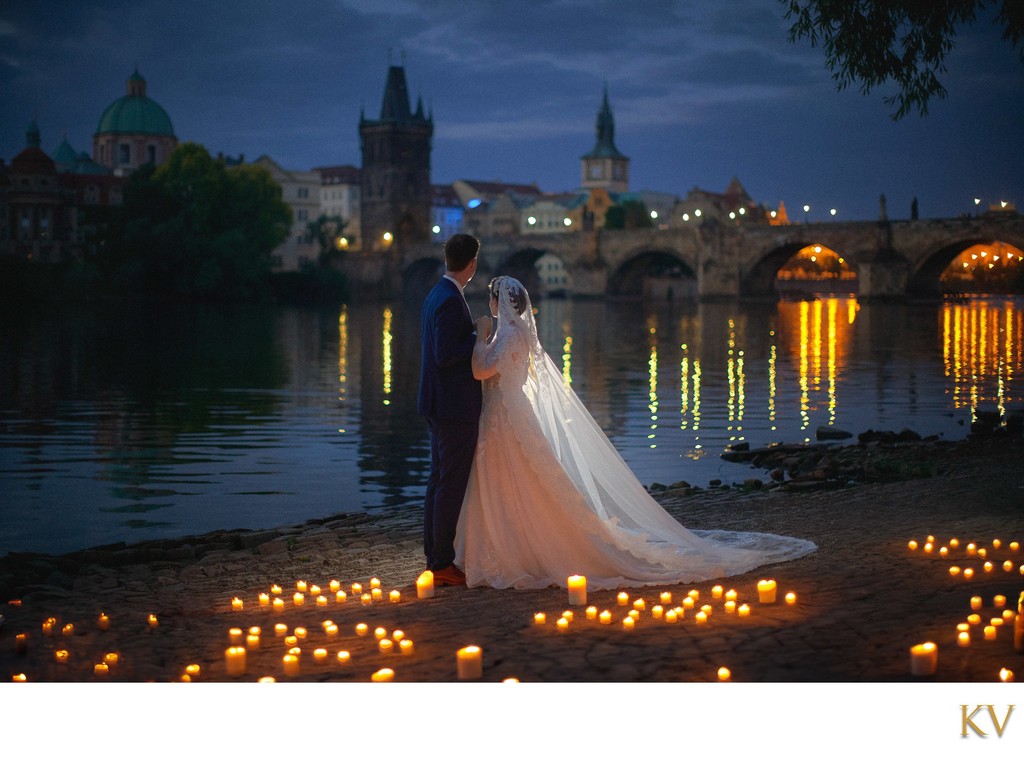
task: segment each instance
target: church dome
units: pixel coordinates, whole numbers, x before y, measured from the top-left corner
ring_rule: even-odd
[[[174,136],[173,128],[167,112],[157,103],[146,96],[146,81],[136,70],[126,82],[126,95],[113,102],[102,114],[97,129],[97,134],[113,133],[120,134],[137,134]]]

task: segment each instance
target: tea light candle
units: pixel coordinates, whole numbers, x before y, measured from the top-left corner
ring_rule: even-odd
[[[737,609],[737,613],[739,617],[748,617],[750,614],[750,607],[746,604],[741,604]]]
[[[617,602],[618,606],[627,606],[629,602],[629,597],[628,593],[624,592],[620,592],[617,596]]]
[[[1011,572],[1013,569],[1013,563],[1009,560],[1005,560],[1002,566],[1005,572]]]
[[[693,609],[695,605],[695,601],[693,597],[688,596],[683,599],[682,604],[683,609]]]
[[[932,535],[928,535],[926,539],[927,542],[933,542],[935,541],[935,537]]]
[[[974,543],[968,543],[966,547],[966,551],[968,555],[972,556],[976,554],[977,548]]]
[[[998,628],[1003,625],[1004,621],[1002,617],[994,617],[990,619],[990,625]]]
[[[562,633],[567,632],[569,628],[569,620],[564,617],[559,617],[556,623],[557,630]]]
[[[708,618],[707,613],[702,610],[697,612],[695,616],[695,620],[697,624],[706,624]]]
[[[1012,610],[1007,609],[1002,612],[1002,617],[1005,622],[1010,622],[1015,619],[1016,615]]]
[[[74,626],[71,622],[63,626],[61,631],[63,636],[68,637],[74,635]]]
[[[285,607],[285,603],[283,599],[279,597],[275,597],[272,602],[272,606],[274,611],[279,613],[283,611]]]
[[[157,628],[159,624],[157,616],[154,614],[149,614],[148,619],[148,624],[151,629]]]
[[[404,631],[396,629],[392,633],[391,637],[395,642],[399,642],[404,639],[405,635]]]
[[[105,663],[101,663],[94,664],[94,675],[101,677],[106,677],[109,673],[109,666]]]
[[[319,665],[323,665],[327,663],[328,657],[328,653],[327,649],[323,648],[316,648],[313,653],[315,663]]]
[[[24,654],[27,650],[27,633],[18,633],[15,637],[15,652],[18,654]]]
[[[937,667],[938,648],[935,642],[927,642],[915,645],[910,649],[911,659],[911,674],[915,676],[930,676],[935,674]]]
[[[968,647],[970,644],[970,633],[966,631],[960,631],[957,636],[957,640],[958,646],[963,647]]]
[[[1001,547],[1002,543],[1001,539],[996,538],[992,540],[992,544],[993,548],[998,549]]]
[[[712,587],[711,591],[713,599],[718,599],[722,598],[724,590],[721,585],[716,585]]]
[[[266,592],[258,594],[258,598],[259,604],[261,608],[270,606],[270,597]]]
[[[918,542],[915,540],[912,540],[908,541],[908,549],[912,551],[915,551],[918,547]]]
[[[240,628],[234,627],[229,629],[229,640],[232,646],[237,646],[242,644],[243,636],[243,630]]]
[[[297,639],[301,640],[305,640],[307,638],[308,632],[306,628],[301,626],[298,626],[294,628],[293,632]]]
[[[231,601],[231,607],[232,611],[242,611],[244,608],[244,603],[242,599],[238,597],[234,597]]]
[[[626,631],[630,631],[634,630],[635,626],[635,621],[632,617],[628,616],[622,620],[623,628]]]
[[[394,647],[394,643],[391,639],[383,638],[378,640],[378,648],[380,652],[384,654],[388,654],[392,652]]]
[[[351,656],[349,651],[345,650],[339,650],[336,655],[336,659],[339,665],[348,665],[351,661]]]
[[[599,615],[599,623],[607,625],[611,623],[612,618],[611,614],[609,610],[603,610]]]
[[[336,579],[332,579],[329,583],[329,589],[332,593],[336,593],[340,590],[341,586],[340,582]]]
[[[371,675],[371,682],[389,682],[393,681],[395,673],[391,668],[382,668]]]
[[[581,575],[572,575],[567,578],[568,594],[568,602],[570,605],[583,606],[587,604],[587,596],[586,577]]]
[[[1013,671],[1008,669],[1004,667],[999,670],[999,675],[1001,682],[1015,682],[1015,677]]]
[[[994,566],[991,561],[986,561],[983,565],[983,570],[985,573],[989,573],[993,571]]]
[[[383,595],[383,591],[379,587],[371,589],[371,597],[372,601],[381,601]]]
[[[362,589],[362,585],[359,583],[354,583],[350,586],[352,595],[358,596],[363,593]]]
[[[282,660],[283,670],[285,675],[291,677],[299,676],[301,667],[299,657],[293,654],[289,653],[283,656]]]
[[[399,648],[402,655],[409,655],[414,653],[414,642],[410,639],[402,639],[399,643]]]
[[[457,651],[457,675],[459,680],[470,680],[482,678],[482,651],[480,647],[475,645],[471,645],[462,648]]]
[[[310,596],[317,596],[321,595],[321,590],[319,585],[314,584],[309,587],[308,592]]]
[[[246,648],[239,646],[231,646],[225,650],[225,662],[228,676],[240,676],[244,674],[246,670]]]
[[[1009,544],[1010,551],[1014,552],[1018,551],[1020,546],[1019,542],[1015,541],[1014,541]]]
[[[544,625],[546,622],[546,613],[542,612],[538,612],[534,614],[534,625]]]
[[[594,606],[590,606],[586,608],[585,615],[588,620],[593,620],[597,618],[598,612],[597,608]]]
[[[993,598],[993,606],[996,608],[1004,608],[1006,603],[1006,599],[1005,595],[995,595]]]
[[[324,628],[327,638],[332,640],[336,638],[339,631],[339,627],[335,624],[332,623]]]
[[[927,542],[923,547],[923,551],[926,553],[931,553],[933,550],[933,545],[931,542]]]
[[[371,593],[365,593],[360,596],[361,604],[364,606],[370,606],[373,602],[373,597]]]
[[[270,588],[270,594],[278,596],[282,594],[283,590],[281,586],[277,584],[273,584]]]
[[[401,600],[401,595],[400,591],[396,590],[391,590],[389,593],[389,599],[391,603],[399,603]]]
[[[248,634],[246,637],[246,645],[247,649],[251,650],[260,649],[260,636],[253,634]]]
[[[387,630],[382,627],[377,627],[374,631],[374,635],[377,640],[387,637]]]
[[[641,614],[639,610],[633,609],[635,610],[630,610],[627,616],[635,621],[639,620]]]
[[[664,591],[660,593],[659,599],[662,605],[667,605],[671,604],[672,600],[672,592]]]
[[[795,605],[797,598],[795,592],[788,592],[785,596],[785,601],[787,605]]]
[[[982,606],[982,598],[979,596],[972,596],[970,600],[970,605],[972,610],[980,610]]]
[[[432,598],[434,594],[433,574],[429,569],[420,574],[416,581],[417,595],[417,599],[423,599]]]
[[[992,641],[996,640],[997,636],[997,627],[990,625],[984,627],[983,631],[984,633],[984,639],[987,641]]]
[[[306,581],[302,580],[298,580],[296,583],[296,590],[304,594],[307,592],[308,588]]]
[[[943,546],[939,548],[939,553],[941,557],[945,558],[948,556],[949,550],[947,546]]]
[[[730,589],[725,592],[724,597],[725,601],[734,601],[734,602],[738,600],[738,592],[734,589]]]
[[[676,623],[678,618],[678,614],[675,609],[671,609],[664,613],[664,619],[666,623],[672,624]]]
[[[105,631],[109,629],[110,621],[109,617],[104,613],[100,613],[97,622],[99,629]]]
[[[185,674],[192,678],[196,678],[200,676],[201,672],[201,667],[197,664],[190,664],[185,667]]]
[[[734,613],[736,609],[736,602],[732,600],[729,600],[724,603],[724,608],[727,613]]]
[[[345,591],[340,590],[335,593],[335,599],[336,603],[340,604],[344,604],[347,600],[347,596]]]
[[[326,607],[328,604],[328,599],[323,595],[318,595],[316,598],[316,605],[319,607]]]
[[[987,556],[987,549],[983,547],[977,550],[977,555],[982,558],[988,557]]]
[[[961,570],[960,566],[953,565],[948,569],[949,574],[954,577],[960,574]]]
[[[17,673],[12,676],[12,682],[27,682],[27,677],[25,673]]]
[[[291,647],[295,647],[298,643],[298,638],[294,635],[290,635],[285,637],[284,642],[286,646]]]
[[[717,674],[718,680],[723,682],[731,680],[731,672],[728,668],[723,666],[718,669]]]
[[[712,615],[713,610],[713,606],[709,604],[701,606],[701,610],[708,616]]]
[[[69,651],[64,649],[57,649],[54,653],[55,660],[59,663],[63,664],[68,662],[69,658]]]
[[[274,627],[276,637],[283,637],[286,635],[288,628],[286,624],[282,623],[277,623]]]
[[[303,606],[305,603],[305,595],[300,592],[295,592],[293,596],[293,602],[294,606]]]
[[[758,580],[757,587],[760,603],[765,604],[771,604],[775,603],[777,586],[776,581],[772,579]]]
[[[651,610],[651,614],[654,619],[662,619],[664,614],[664,609],[662,605],[654,605]]]
[[[355,633],[359,636],[366,636],[369,630],[367,623],[358,623],[355,627]]]
[[[969,568],[964,568],[962,573],[964,578],[969,580],[973,577],[974,573],[973,568],[967,567]]]
[[[370,579],[370,585],[371,589],[377,588],[381,588],[381,581],[375,577]]]

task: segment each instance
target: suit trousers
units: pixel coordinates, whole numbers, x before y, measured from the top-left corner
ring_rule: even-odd
[[[458,522],[474,458],[479,428],[477,422],[428,420],[431,446],[431,470],[427,485],[424,507],[424,549],[428,569],[439,570],[452,564],[455,557],[454,541]]]

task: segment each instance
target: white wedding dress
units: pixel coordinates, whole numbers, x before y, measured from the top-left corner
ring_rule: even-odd
[[[514,278],[502,277],[498,279],[498,319],[495,334],[486,346],[478,346],[482,363],[497,374],[483,381],[483,404],[477,450],[456,534],[456,564],[464,568],[469,586],[530,589],[567,585],[569,575],[585,575],[589,590],[702,581],[744,573],[762,565],[794,559],[815,551],[816,545],[806,540],[769,534],[722,531],[690,531],[678,523],[645,490],[539,344],[533,314],[525,288]],[[521,316],[513,304],[515,300],[526,305]]]

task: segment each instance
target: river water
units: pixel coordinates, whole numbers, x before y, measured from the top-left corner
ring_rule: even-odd
[[[216,529],[273,527],[349,511],[381,509],[420,502],[430,460],[426,429],[416,412],[419,359],[418,303],[357,304],[326,311],[273,307],[87,308],[5,319],[0,328],[0,556],[13,551],[64,552],[106,543],[193,535]],[[768,304],[715,303],[684,305],[545,300],[536,305],[542,343],[642,482],[701,484],[764,475],[719,457],[728,444],[746,440],[752,445],[814,441],[820,426],[851,431],[912,429],[922,434],[963,439],[976,411],[1021,408],[1024,391],[1024,301],[1000,298],[934,305],[861,304],[851,297]],[[484,313],[485,302],[472,300],[475,314]]]

